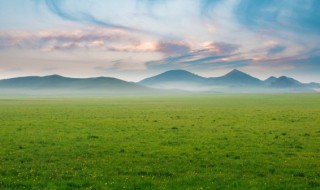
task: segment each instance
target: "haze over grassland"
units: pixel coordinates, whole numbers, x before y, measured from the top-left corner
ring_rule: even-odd
[[[284,76],[278,78],[274,77],[270,77],[264,81],[260,80],[238,70],[235,69],[225,75],[220,77],[210,77],[208,78],[197,75],[184,70],[171,70],[143,80],[137,83],[128,82],[114,78],[107,77],[89,78],[69,78],[57,75],[39,77],[35,76],[14,78],[10,79],[0,80],[0,94],[5,95],[76,95],[80,96],[85,95],[161,95],[198,93],[263,93],[294,93],[317,92],[320,87],[320,83],[312,83],[304,84],[292,78]]]

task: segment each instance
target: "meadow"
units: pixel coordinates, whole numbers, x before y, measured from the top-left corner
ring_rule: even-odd
[[[278,94],[276,95],[197,95],[145,97],[55,97],[0,97],[0,189],[174,189],[320,189],[320,94]]]

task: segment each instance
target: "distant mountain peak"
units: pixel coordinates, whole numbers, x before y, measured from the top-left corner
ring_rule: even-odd
[[[224,76],[224,77],[231,78],[243,78],[248,77],[253,78],[252,76],[246,73],[236,69],[234,69],[225,75]]]
[[[47,76],[38,76],[24,77],[8,79],[0,80],[0,88],[11,89],[19,89],[42,90],[55,90],[60,89],[58,90],[73,92],[71,91],[103,92],[128,91],[128,92],[133,91],[147,90],[147,88],[134,83],[129,82],[114,78],[109,77],[87,78],[70,78],[58,75],[49,75]]]
[[[278,79],[279,78],[273,77],[275,76],[270,76],[270,77],[264,80],[264,83],[268,85],[269,85]]]
[[[292,78],[285,76],[281,76],[277,79],[283,79],[281,80],[288,79],[292,79]]]
[[[189,71],[181,69],[172,69],[174,70],[169,70],[164,72],[164,73],[175,72],[186,72],[191,73]]]
[[[252,76],[237,69],[233,69],[233,70],[226,74],[226,75],[219,77],[215,77],[211,78],[212,85],[213,84],[228,85],[234,86],[232,85],[240,86],[238,85],[249,86],[256,86],[261,84],[263,82],[258,79],[253,77]]]
[[[223,76],[206,78],[185,70],[179,69],[167,71],[141,81],[137,84],[132,82],[127,82],[116,78],[108,77],[82,78],[71,78],[55,74],[46,76],[34,76],[20,77],[0,80],[0,92],[2,88],[4,92],[13,90],[18,92],[28,90],[47,93],[48,92],[59,92],[76,93],[80,92],[87,93],[113,93],[117,92],[126,93],[146,92],[151,89],[142,86],[163,89],[170,89],[195,92],[228,92],[244,93],[251,92],[311,92],[320,91],[320,83],[302,83],[292,78],[286,76],[276,77],[272,76],[263,81],[237,69],[232,70]]]
[[[66,78],[66,77],[56,74],[51,75],[43,76],[43,78]]]
[[[292,78],[286,76],[282,76],[278,78],[277,78],[270,84],[272,87],[283,88],[300,87],[304,85],[303,84],[296,80]]]
[[[146,85],[155,85],[161,83],[183,82],[193,82],[198,83],[196,82],[201,82],[207,78],[202,77],[188,71],[184,70],[170,70],[149,78],[147,78],[139,82],[140,83]]]
[[[175,69],[177,70],[170,70],[163,73],[161,74],[164,75],[170,74],[175,75],[195,75],[195,74],[185,70],[179,69]]]
[[[234,70],[230,71],[230,73],[240,73],[238,72],[242,73],[243,73],[243,72],[237,69],[232,69]]]
[[[246,73],[241,71],[237,69],[233,69],[227,74],[232,74],[241,73],[246,74]]]
[[[270,77],[266,79],[266,81],[269,80],[276,80],[277,78],[273,76],[270,76]]]

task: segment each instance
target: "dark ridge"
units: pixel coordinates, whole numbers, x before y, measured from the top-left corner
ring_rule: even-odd
[[[223,76],[219,77],[210,78],[212,84],[222,85],[235,86],[257,86],[262,84],[262,81],[243,72],[236,69],[235,69]]]
[[[305,85],[296,80],[295,79],[284,76],[282,76],[278,78],[270,84],[271,87],[280,88],[297,88],[302,87]]]
[[[139,84],[148,85],[153,85],[161,83],[176,82],[182,82],[197,83],[201,83],[205,81],[206,79],[206,78],[199,76],[188,71],[182,70],[171,70],[149,78],[147,78],[139,82]]]

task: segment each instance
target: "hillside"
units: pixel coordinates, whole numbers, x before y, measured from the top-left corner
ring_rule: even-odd
[[[233,70],[225,75],[220,77],[215,77],[209,78],[211,84],[216,85],[238,86],[257,86],[262,85],[262,81],[245,73],[240,71],[236,69]]]
[[[149,78],[147,78],[139,82],[138,83],[142,85],[155,88],[170,89],[193,90],[200,90],[201,87],[206,86],[206,84],[207,78],[199,76],[190,72],[183,70],[171,70]]]
[[[132,82],[128,82],[114,78],[108,77],[86,78],[69,78],[57,75],[50,75],[41,77],[37,76],[23,77],[8,79],[0,80],[0,88],[3,93],[6,92],[33,94],[35,93],[44,94],[52,93],[65,94],[63,93],[71,94],[80,93],[85,94],[108,93],[129,93],[127,94],[136,93],[140,93],[151,92],[152,90],[146,87],[137,84]]]
[[[145,79],[139,82],[139,84],[149,87],[163,89],[175,89],[200,92],[233,93],[271,93],[304,92],[312,92],[319,87],[317,83],[304,84],[292,78],[284,76],[277,78],[272,76],[267,79],[263,81],[239,70],[235,69],[226,74],[222,76],[218,77],[212,77],[206,78],[184,70],[175,70],[167,71],[163,73]]]
[[[46,94],[77,94],[81,95],[106,94],[127,94],[125,95],[139,94],[143,95],[150,94],[162,94],[200,93],[279,93],[302,92],[312,92],[319,91],[320,84],[314,83],[304,84],[292,78],[284,76],[277,78],[272,76],[263,81],[239,70],[235,69],[224,75],[219,77],[212,77],[206,78],[184,70],[171,70],[145,79],[137,83],[129,82],[115,78],[109,77],[83,78],[69,78],[58,75],[40,76],[31,76],[6,79],[0,80],[0,94],[12,95],[19,94],[35,94],[39,95]]]

